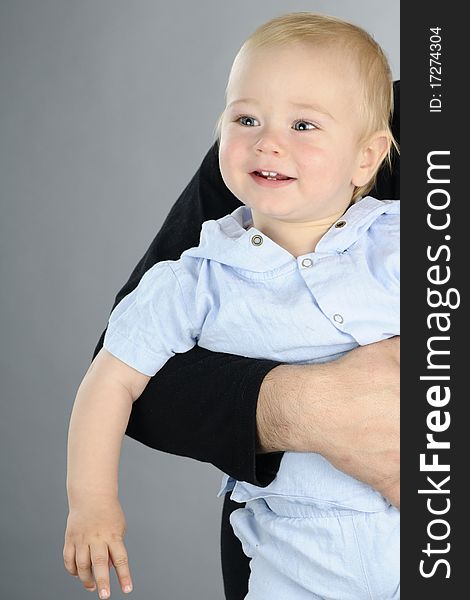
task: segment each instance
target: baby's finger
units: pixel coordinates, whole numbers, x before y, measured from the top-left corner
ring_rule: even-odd
[[[63,550],[63,560],[65,568],[68,572],[70,574],[75,577],[78,577],[78,573],[76,564],[75,549],[75,545],[65,542]]]
[[[104,541],[99,543],[94,543],[90,545],[90,552],[93,571],[97,586],[100,599],[106,599],[110,597],[109,559],[108,546]]]
[[[130,571],[127,551],[123,541],[117,540],[109,544],[109,552],[119,580],[121,588],[124,593],[128,593],[132,591],[133,585]]]
[[[76,564],[78,572],[78,575],[85,588],[90,591],[94,591],[96,588],[91,566],[90,551],[88,544],[82,544],[76,547]]]

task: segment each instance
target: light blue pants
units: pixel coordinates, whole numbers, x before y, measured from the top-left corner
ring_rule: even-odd
[[[368,512],[308,504],[299,504],[289,499],[276,497],[248,501],[246,507],[233,511],[230,520],[235,533],[242,543],[245,554],[250,558],[251,575],[249,581],[249,592],[245,600],[395,600],[400,598],[399,553],[399,511],[391,505],[379,512]]]

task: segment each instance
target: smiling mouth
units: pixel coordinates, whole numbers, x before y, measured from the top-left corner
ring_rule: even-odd
[[[253,171],[252,174],[253,174],[264,179],[274,181],[280,181],[294,179],[290,177],[276,172],[270,171]]]
[[[272,189],[279,188],[283,188],[288,186],[292,184],[296,179],[284,175],[278,174],[274,176],[264,174],[259,171],[254,171],[248,174],[257,186],[259,186],[262,188],[268,188]]]

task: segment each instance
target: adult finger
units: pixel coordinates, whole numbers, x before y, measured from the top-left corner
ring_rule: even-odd
[[[400,336],[395,336],[391,338],[390,337],[390,342],[394,351],[394,355],[397,361],[400,362]]]
[[[88,544],[81,544],[76,547],[76,564],[79,577],[85,588],[89,591],[94,591],[96,588],[91,566],[90,551]]]
[[[113,566],[114,565],[121,588],[124,593],[128,593],[132,591],[133,585],[130,571],[127,551],[124,542],[120,540],[114,540],[108,547],[112,561]]]
[[[109,561],[108,546],[106,542],[100,542],[98,543],[94,543],[90,545],[90,551],[92,567],[96,583],[98,587],[98,591],[100,599],[105,599],[109,598],[110,594]]]
[[[381,491],[382,495],[392,504],[397,508],[400,509],[400,481],[397,481],[385,487],[383,491]]]

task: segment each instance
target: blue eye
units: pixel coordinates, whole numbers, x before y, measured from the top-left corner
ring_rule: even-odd
[[[296,129],[296,131],[305,131],[309,130],[316,129],[316,126],[313,124],[307,121],[303,120],[298,120],[294,125],[294,129],[295,127],[295,125],[302,125],[306,126],[301,129]]]
[[[248,116],[241,116],[237,118],[237,121],[241,122],[241,124],[246,125],[250,127],[254,126],[252,125],[248,125],[247,123],[243,123],[242,120],[248,120],[255,121],[257,120],[252,117]]]
[[[317,129],[317,126],[306,120],[302,119],[295,122],[293,127],[297,131],[306,131],[310,130]],[[253,117],[245,115],[242,115],[236,118],[236,122],[247,127],[254,127],[256,122],[259,126],[259,122]],[[302,128],[298,129],[295,127],[298,125],[302,125]]]

